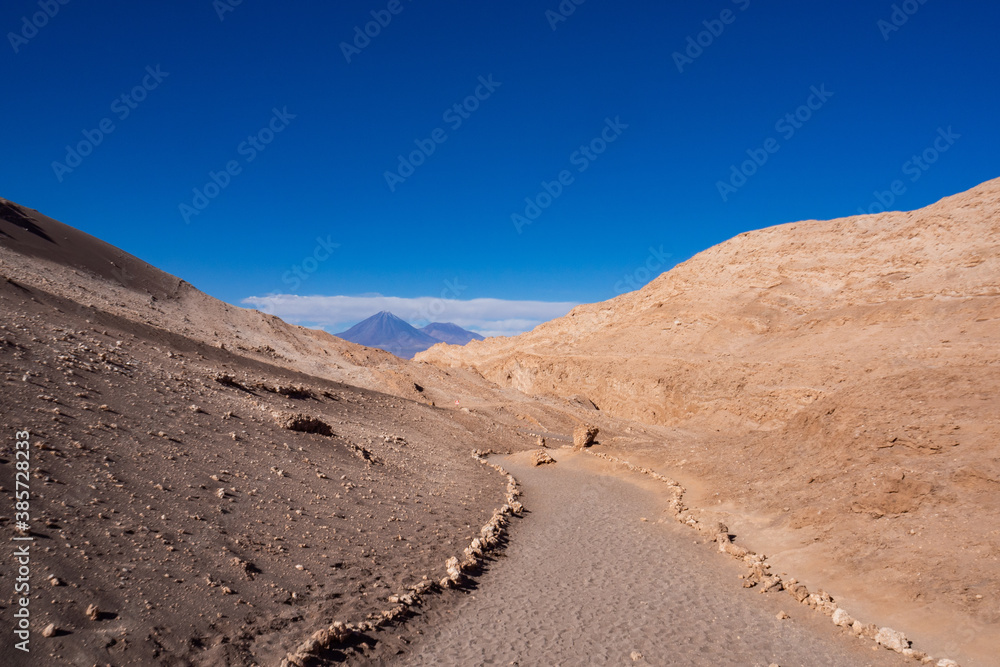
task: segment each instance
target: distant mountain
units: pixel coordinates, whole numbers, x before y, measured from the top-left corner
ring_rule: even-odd
[[[463,344],[475,339],[483,339],[480,335],[465,330],[451,323],[433,323],[422,329],[417,329],[405,321],[389,312],[383,311],[336,335],[345,340],[370,347],[379,348],[402,358],[410,359],[417,353],[425,350],[440,342]]]
[[[466,330],[452,323],[431,323],[419,330],[443,342],[455,345],[464,345],[473,340],[484,340],[483,336],[479,334]]]

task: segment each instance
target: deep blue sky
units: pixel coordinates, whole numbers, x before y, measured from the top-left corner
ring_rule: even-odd
[[[745,230],[796,220],[851,215],[900,178],[907,187],[891,208],[915,209],[1000,175],[998,4],[993,2],[928,0],[887,40],[877,24],[893,15],[893,2],[806,2],[749,0],[684,3],[585,1],[553,31],[544,12],[558,9],[560,1],[476,2],[401,0],[402,11],[348,64],[339,46],[389,1],[267,3],[245,0],[221,20],[211,0],[92,3],[72,0],[14,52],[9,32],[22,32],[22,18],[40,11],[38,1],[8,0],[0,11],[0,56],[4,85],[0,194],[95,234],[229,302],[266,294],[438,296],[455,277],[463,287],[459,297],[587,302],[602,300],[623,292],[625,275],[642,279],[651,246],[681,260]],[[393,193],[383,174],[439,127],[449,138]],[[567,168],[575,179],[533,224],[517,232],[510,216]],[[232,159],[242,172],[188,225],[178,208]],[[772,136],[781,149],[724,202],[716,184]],[[116,127],[61,183],[51,166],[107,117]],[[735,19],[680,73],[672,55],[728,8]],[[571,161],[572,152],[599,136],[608,117],[629,126],[582,174]],[[491,75],[501,85],[456,131],[441,116]],[[268,124],[275,107],[297,116],[251,163],[237,148]],[[915,183],[903,170],[908,159],[932,146],[941,127],[961,136]],[[809,100],[811,87],[824,86],[834,94],[787,140],[774,124]],[[113,100],[142,82],[148,65],[170,74],[122,121]],[[282,276],[315,252],[318,236],[341,245],[294,289]]]

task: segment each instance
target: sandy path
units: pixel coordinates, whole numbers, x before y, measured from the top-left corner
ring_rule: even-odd
[[[907,660],[852,637],[832,625],[826,617],[797,604],[785,593],[764,596],[742,588],[737,575],[743,570],[731,559],[714,551],[714,544],[695,544],[698,534],[666,517],[664,501],[655,484],[628,473],[614,472],[609,465],[590,456],[555,450],[559,463],[537,469],[507,458],[502,463],[523,483],[524,503],[531,513],[513,525],[508,550],[479,581],[476,589],[428,610],[415,622],[415,641],[389,665],[742,665],[818,666],[913,665]],[[793,617],[782,622],[774,617],[781,608]]]

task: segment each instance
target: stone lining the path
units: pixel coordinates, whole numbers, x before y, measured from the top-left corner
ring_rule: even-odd
[[[584,451],[634,472],[648,476],[667,485],[672,497],[668,502],[668,507],[676,520],[710,536],[718,543],[719,551],[728,554],[746,565],[748,572],[742,576],[744,588],[751,588],[759,585],[761,593],[786,590],[799,602],[831,617],[833,623],[841,627],[849,628],[855,635],[871,640],[883,647],[926,664],[935,664],[935,659],[921,651],[914,649],[903,633],[890,628],[863,623],[838,606],[830,595],[822,590],[812,593],[794,578],[784,579],[771,572],[765,555],[753,552],[734,543],[725,525],[717,522],[706,523],[700,521],[689,512],[683,501],[685,489],[677,482],[648,468],[638,466],[609,454],[588,449]],[[957,662],[942,657],[936,663],[936,667],[960,667]]]
[[[387,601],[394,605],[388,609],[368,615],[367,620],[356,623],[336,621],[326,628],[317,631],[279,662],[280,667],[305,667],[325,650],[349,645],[362,633],[377,630],[408,614],[422,602],[424,596],[460,586],[469,573],[480,567],[489,555],[500,550],[511,515],[520,516],[524,508],[517,499],[521,494],[517,480],[500,465],[489,462],[486,457],[496,452],[489,450],[474,450],[472,456],[481,463],[489,466],[507,477],[506,503],[493,512],[491,519],[481,528],[479,534],[463,552],[462,557],[450,557],[445,564],[446,576],[436,583],[426,575],[419,583],[408,587],[406,592],[390,596]]]

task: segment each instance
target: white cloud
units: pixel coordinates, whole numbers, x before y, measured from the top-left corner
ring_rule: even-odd
[[[245,298],[242,303],[295,324],[321,327],[332,332],[342,331],[380,311],[388,311],[416,326],[422,326],[431,322],[451,322],[486,336],[508,336],[527,331],[544,322],[564,315],[578,304],[574,302],[519,301],[485,298],[462,300],[427,297],[406,298],[376,295],[358,296],[314,296],[276,295]]]

